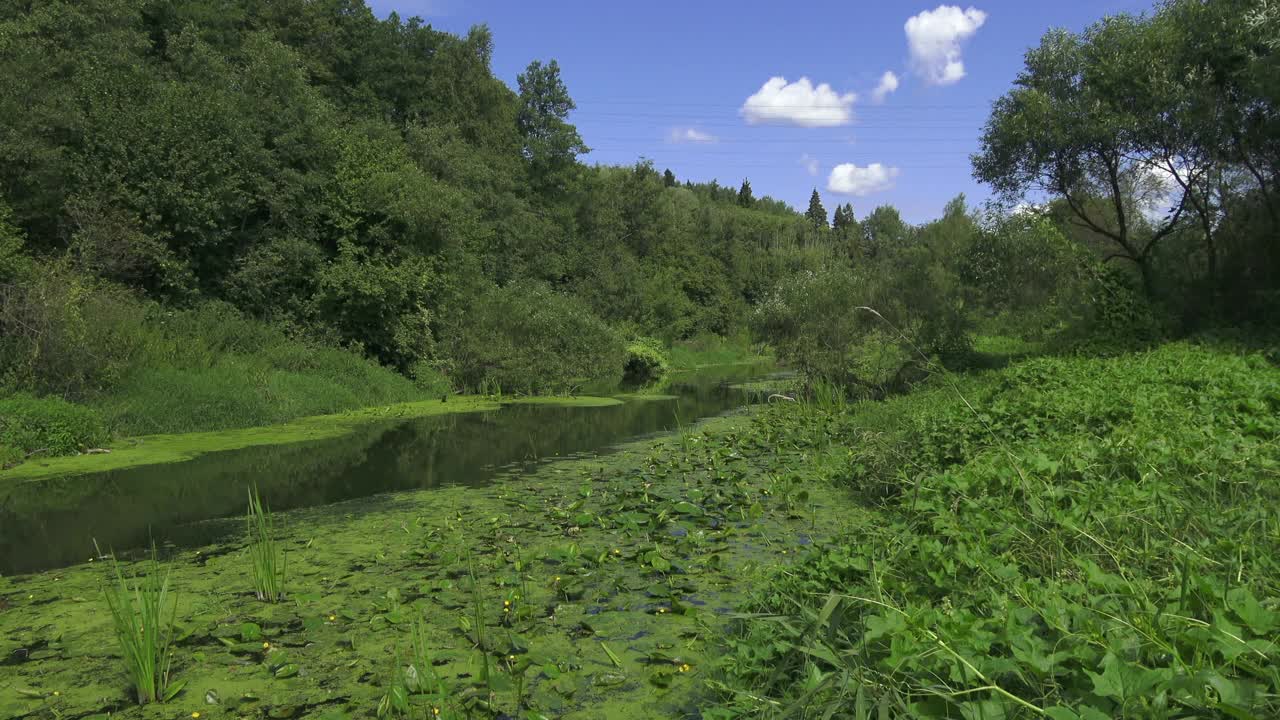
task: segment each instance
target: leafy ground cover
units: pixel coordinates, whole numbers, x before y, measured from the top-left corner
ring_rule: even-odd
[[[1055,720],[1118,718],[1266,718],[1280,715],[1280,524],[1280,370],[1268,354],[1179,343],[1108,359],[1040,358],[961,380],[935,380],[932,388],[885,402],[840,406],[783,403],[768,407],[759,421],[777,429],[778,443],[828,442],[847,448],[842,482],[848,489],[852,532],[813,547],[754,596],[721,663],[725,706],[703,717],[775,717],[1051,718]]]
[[[789,472],[792,467],[811,464],[811,447],[778,448],[749,417],[739,415],[684,429],[678,438],[633,444],[603,458],[562,461],[476,489],[444,488],[277,515],[272,532],[282,553],[284,602],[262,603],[255,593],[249,541],[171,552],[164,563],[177,614],[168,702],[138,706],[115,639],[103,595],[116,577],[102,558],[58,571],[0,579],[0,660],[10,691],[0,694],[0,716],[9,717],[271,717],[347,717],[398,716],[490,717],[650,718],[681,716],[705,698],[711,663],[748,579],[760,568],[789,562],[805,544],[832,534],[843,517],[821,482]],[[126,578],[151,566],[145,561],[121,563]],[[240,538],[244,520],[230,519],[227,528]]]

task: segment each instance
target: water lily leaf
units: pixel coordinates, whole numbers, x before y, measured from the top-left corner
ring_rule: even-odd
[[[250,622],[244,622],[240,628],[240,637],[243,642],[261,641],[263,635],[261,627],[258,624]]]
[[[280,666],[274,671],[274,677],[278,679],[283,679],[296,676],[299,672],[300,669],[298,665],[291,663]]]

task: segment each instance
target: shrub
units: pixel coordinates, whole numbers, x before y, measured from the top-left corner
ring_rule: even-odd
[[[43,394],[52,394],[74,399],[84,398],[112,389],[135,362],[149,340],[145,325],[149,305],[138,301],[132,294],[118,287],[93,281],[56,267],[46,267],[28,276],[22,284],[0,285],[0,381]]]
[[[626,345],[626,358],[624,368],[624,380],[635,383],[647,383],[659,380],[665,376],[669,370],[670,362],[665,349],[659,340],[640,336]]]
[[[895,273],[878,272],[875,267],[858,272],[837,266],[798,274],[780,284],[754,311],[754,330],[776,347],[780,358],[795,365],[811,381],[824,379],[853,391],[875,395],[903,386],[914,367],[925,361],[920,355],[945,357],[963,352],[968,344],[963,304],[955,277],[939,265],[928,263],[923,256],[907,251],[892,260],[898,267]]]
[[[473,390],[496,386],[504,391],[533,393],[571,391],[589,382],[620,379],[626,351],[621,339],[580,300],[554,292],[547,286],[535,283],[518,283],[502,288],[495,288],[481,295],[461,317],[460,322],[448,330],[449,359],[456,369],[456,379],[462,386]]]
[[[0,465],[10,464],[36,452],[49,455],[72,454],[82,449],[101,445],[108,437],[102,418],[91,409],[51,397],[40,398],[20,393],[0,400]]]

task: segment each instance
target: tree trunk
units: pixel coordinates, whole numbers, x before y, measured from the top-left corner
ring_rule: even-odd
[[[1143,290],[1145,297],[1150,300],[1154,299],[1155,294],[1154,289],[1153,272],[1150,264],[1150,260],[1149,256],[1145,254],[1134,258],[1140,273]]]

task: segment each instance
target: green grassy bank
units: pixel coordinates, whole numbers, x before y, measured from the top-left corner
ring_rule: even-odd
[[[1269,718],[1280,712],[1280,369],[1266,353],[1184,342],[1105,359],[1039,358],[955,380],[935,378],[926,389],[881,403],[777,404],[759,418],[779,447],[811,446],[839,456],[849,531],[807,550],[797,563],[779,572],[741,609],[749,611],[720,662],[724,706],[710,717],[967,718]]]

